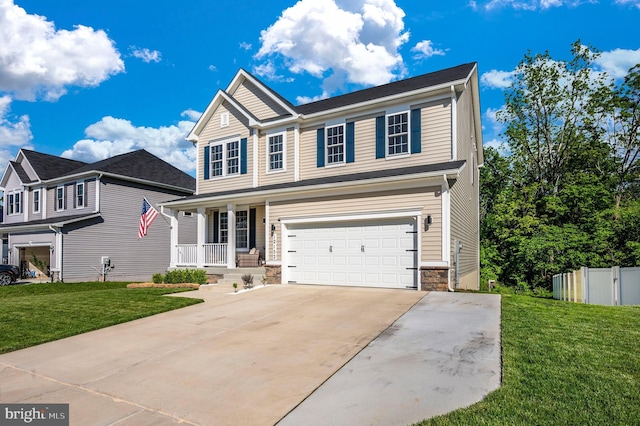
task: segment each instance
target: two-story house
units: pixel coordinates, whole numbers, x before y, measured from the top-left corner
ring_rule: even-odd
[[[268,282],[446,290],[458,288],[477,289],[479,285],[479,168],[483,162],[477,65],[471,63],[306,104],[295,106],[242,68],[225,90],[219,90],[187,138],[197,146],[197,194],[161,204],[176,219],[179,211],[191,211],[197,219],[197,245],[180,245],[177,222],[172,228],[171,266],[222,267],[229,271],[236,267],[237,254],[259,249]]]
[[[164,271],[169,262],[170,232],[168,218],[158,216],[142,239],[138,237],[143,198],[157,208],[158,202],[194,194],[195,179],[143,149],[90,164],[83,162],[54,156],[21,148],[14,161],[9,162],[0,183],[4,193],[4,220],[0,227],[0,233],[8,236],[8,263],[26,267],[40,277],[47,276],[56,281],[94,281],[98,279],[119,280],[149,280],[153,273]],[[195,219],[187,214],[179,217],[182,227],[181,243],[195,242]]]

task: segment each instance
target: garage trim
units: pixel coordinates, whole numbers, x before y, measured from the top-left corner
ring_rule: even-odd
[[[289,249],[288,243],[289,239],[285,237],[288,231],[288,225],[296,224],[315,223],[342,222],[351,222],[382,219],[405,218],[411,218],[415,220],[417,255],[416,265],[419,270],[420,262],[422,257],[421,248],[421,241],[422,231],[421,227],[422,217],[422,210],[417,209],[387,211],[371,213],[360,213],[336,215],[310,216],[295,218],[279,218],[281,226],[281,250],[280,257],[282,260],[282,283],[289,283],[288,264],[290,258],[286,255]],[[415,279],[418,284],[416,290],[420,289],[419,280],[419,275],[417,270]]]

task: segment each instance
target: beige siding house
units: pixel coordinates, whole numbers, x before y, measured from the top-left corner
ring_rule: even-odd
[[[225,90],[219,90],[187,138],[197,146],[197,194],[162,203],[164,211],[172,217],[171,267],[198,267],[222,274],[236,270],[239,255],[257,249],[267,282],[381,287],[432,290],[478,289],[479,285],[479,169],[483,162],[477,69],[475,62],[303,105],[295,106],[242,68]],[[181,244],[178,217],[182,211],[195,215],[198,227],[196,244]]]

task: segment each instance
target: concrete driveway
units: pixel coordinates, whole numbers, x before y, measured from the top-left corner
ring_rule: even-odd
[[[268,287],[240,294],[228,294],[230,287],[213,287],[181,294],[205,299],[205,303],[14,352],[0,356],[0,403],[69,403],[71,425],[148,425],[152,424],[241,425],[269,425],[278,423],[286,414],[290,425],[315,413],[303,410],[312,400],[309,394],[320,392],[328,379],[414,305],[420,322],[420,307],[430,294],[411,291],[359,288],[284,285]],[[492,341],[494,352],[496,340],[498,367],[490,381],[499,383],[499,336]],[[488,392],[483,386],[478,399]]]

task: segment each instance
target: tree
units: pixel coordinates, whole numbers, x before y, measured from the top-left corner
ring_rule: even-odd
[[[505,124],[506,156],[491,148],[485,148],[485,163],[481,175],[481,261],[483,278],[496,277],[505,284],[550,287],[552,275],[585,266],[598,267],[640,264],[640,168],[638,164],[640,124],[640,65],[632,68],[622,84],[616,87],[606,74],[594,71],[594,63],[599,54],[577,42],[572,45],[572,58],[568,61],[554,60],[548,53],[533,55],[527,53],[517,68],[512,86],[505,91],[505,106],[497,117]]]

